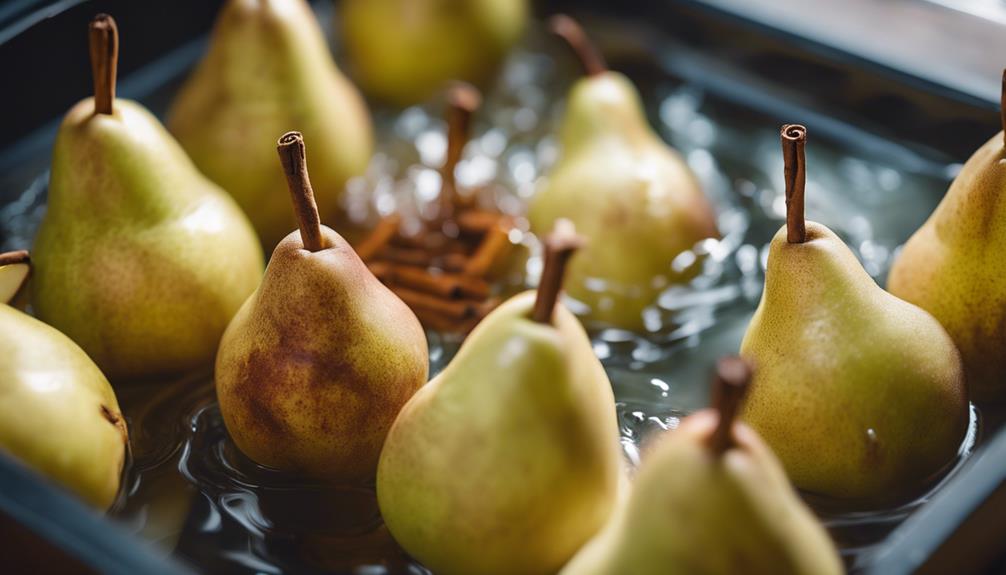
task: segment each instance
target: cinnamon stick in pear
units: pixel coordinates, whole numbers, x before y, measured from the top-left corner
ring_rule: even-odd
[[[321,230],[321,224],[317,206],[307,170],[305,145],[302,134],[295,131],[284,134],[279,140],[277,148],[290,191],[299,225],[300,232],[305,249],[314,252],[322,250],[324,246]]]
[[[458,197],[455,173],[457,165],[461,159],[463,150],[470,138],[472,116],[481,105],[482,97],[479,91],[474,87],[464,82],[456,82],[450,88],[447,95],[447,149],[444,164],[442,168],[442,187],[440,199],[440,217],[444,218],[452,215],[458,202]]]
[[[805,146],[807,135],[805,126],[793,124],[782,125],[781,132],[781,141],[783,150],[787,225],[787,239],[789,243],[804,243],[806,239],[805,216],[804,202],[806,181]]]
[[[711,394],[711,406],[719,412],[718,424],[709,440],[709,446],[716,453],[723,453],[733,445],[733,425],[744,398],[750,386],[753,373],[750,364],[740,356],[729,356],[719,359],[716,365]]]
[[[552,315],[562,289],[566,267],[569,260],[575,252],[585,244],[585,239],[581,236],[577,235],[573,223],[566,219],[558,219],[552,231],[544,240],[544,265],[531,318],[538,323],[551,323]]]
[[[112,17],[106,14],[99,14],[92,19],[89,28],[89,49],[94,87],[95,113],[109,115],[113,113],[113,106],[115,98],[118,54],[118,33],[115,21]]]

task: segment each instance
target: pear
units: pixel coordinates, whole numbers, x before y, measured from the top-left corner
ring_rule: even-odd
[[[127,430],[115,394],[105,377],[84,351],[59,331],[6,304],[20,289],[29,274],[30,264],[27,252],[0,253],[0,345],[6,356],[0,364],[0,448],[98,508],[107,510],[117,495],[128,442]]]
[[[418,388],[425,384],[428,373],[428,350],[424,332],[412,311],[371,273],[343,237],[321,224],[307,172],[303,135],[293,131],[281,137],[278,148],[301,227],[282,240],[273,253],[260,286],[236,314],[221,342],[216,365],[216,388],[223,419],[233,441],[244,454],[262,465],[299,473],[335,483],[355,483],[373,479],[381,447],[397,413]]]
[[[491,80],[510,49],[521,37],[528,19],[528,0],[345,0],[340,4],[339,22],[354,77],[368,94],[390,104],[402,107],[422,102],[442,90],[449,81],[460,80],[483,85]]]
[[[558,135],[561,150],[558,162],[541,181],[528,209],[531,228],[537,233],[547,232],[558,218],[569,218],[592,243],[571,262],[567,286],[570,295],[590,306],[589,321],[637,331],[644,328],[642,313],[669,282],[684,280],[688,275],[672,270],[672,260],[700,240],[717,235],[713,210],[701,190],[697,180],[678,153],[667,146],[651,129],[644,115],[638,91],[624,75],[607,70],[600,56],[590,45],[579,26],[568,17],[558,16],[551,21],[552,29],[575,48],[589,74],[575,83],[570,91]]]
[[[266,247],[273,248],[296,224],[287,205],[283,173],[275,167],[274,136],[296,126],[312,143],[316,156],[326,161],[315,164],[312,176],[323,216],[334,219],[340,212],[339,201],[348,179],[364,174],[374,149],[370,115],[360,94],[336,67],[315,16],[305,0],[227,0],[217,20],[206,56],[178,93],[170,111],[168,125],[200,170],[232,194],[249,216]]]
[[[256,286],[262,272],[262,252],[246,216],[226,193],[201,175],[156,118],[136,102],[114,99],[118,39],[113,19],[101,14],[91,23],[91,54],[95,77],[96,97],[83,100],[68,112],[58,132],[52,161],[47,212],[35,241],[36,276],[32,284],[32,301],[37,316],[75,340],[113,381],[168,375],[211,365],[219,340],[232,316]]]
[[[714,407],[686,417],[675,431],[666,433],[648,446],[629,497],[620,505],[605,528],[561,571],[561,575],[709,575],[741,573],[783,575],[838,575],[845,572],[830,538],[790,485],[779,461],[751,428],[733,420],[752,373],[744,361],[734,357],[719,360],[714,388]]]
[[[471,333],[447,368],[414,396],[397,417],[382,452],[376,480],[379,508],[390,532],[405,550],[434,572],[445,574],[531,574],[556,572],[606,521],[617,497],[621,474],[621,456],[613,395],[609,381],[577,319],[563,306],[556,304],[566,261],[580,241],[565,223],[546,240],[545,266],[538,291],[518,294],[490,313]]]
[[[910,238],[892,267],[888,282],[890,292],[923,308],[935,316],[947,330],[960,350],[973,400],[984,403],[1001,403],[1006,401],[1006,271],[1002,254],[1006,247],[1006,202],[1001,201],[1006,186],[1006,130],[996,135],[975,152],[965,164],[936,209],[922,227]],[[1006,127],[1006,103],[1003,104],[1003,126]],[[1006,102],[1006,72],[1004,72],[1004,102]]]
[[[953,461],[969,424],[969,409],[960,355],[946,331],[929,313],[880,289],[844,243],[825,226],[803,220],[805,127],[788,125],[781,130],[786,162],[787,225],[771,241],[763,297],[742,341],[741,353],[757,367],[753,388],[741,415],[776,452],[797,488],[839,499],[869,501],[893,500],[914,492]]]

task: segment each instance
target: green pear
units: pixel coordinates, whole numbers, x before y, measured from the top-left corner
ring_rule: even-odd
[[[424,332],[412,311],[374,276],[341,235],[321,225],[308,176],[302,136],[294,131],[281,137],[279,148],[300,223],[300,233],[294,232],[281,241],[273,253],[261,283],[234,318],[221,341],[216,367],[216,388],[223,419],[233,441],[244,454],[260,464],[338,483],[353,483],[373,479],[384,438],[402,405],[425,383],[428,373],[428,350]]]
[[[935,316],[947,330],[961,352],[972,397],[979,402],[1000,403],[1006,401],[1006,260],[1001,256],[1006,247],[1006,202],[1001,201],[1006,186],[1006,132],[1000,132],[975,152],[963,167],[939,205],[927,221],[909,240],[891,269],[887,287],[892,293],[923,308]]]
[[[740,352],[757,366],[754,384],[742,418],[760,433],[782,461],[793,483],[801,489],[842,499],[885,500],[898,498],[919,488],[954,460],[968,425],[969,409],[960,355],[946,331],[929,313],[880,289],[844,243],[824,225],[803,221],[803,146],[807,133],[802,126],[783,126],[783,139],[787,162],[787,224],[771,242],[762,299],[744,337]]]
[[[669,147],[653,132],[646,120],[638,92],[626,76],[606,70],[574,21],[558,16],[552,27],[576,48],[589,74],[575,83],[570,91],[558,135],[561,152],[558,162],[542,180],[528,210],[531,229],[537,233],[547,232],[558,218],[569,218],[592,243],[572,261],[566,286],[570,295],[590,306],[589,321],[632,330],[644,329],[642,312],[669,283],[686,279],[688,274],[672,269],[672,260],[702,239],[717,236],[714,213],[702,192],[699,183],[678,153]]]
[[[121,473],[128,443],[127,429],[114,392],[103,374],[82,349],[59,331],[5,304],[28,277],[29,263],[26,251],[0,254],[0,320],[0,346],[5,352],[5,360],[0,363],[0,448],[98,508],[107,509],[114,501],[119,489]]]
[[[354,77],[368,94],[393,105],[405,106],[422,102],[443,89],[450,80],[461,80],[483,85],[492,79],[510,49],[522,36],[528,17],[528,0],[345,0],[341,3],[338,21]]]
[[[138,103],[113,99],[117,38],[113,19],[102,14],[92,22],[92,55],[95,71],[96,97],[83,100],[70,110],[59,129],[53,153],[47,211],[35,241],[36,276],[32,284],[33,307],[39,318],[63,332],[80,345],[112,381],[176,373],[211,365],[219,340],[232,316],[256,286],[262,271],[262,254],[252,227],[231,198],[199,173],[182,150],[154,117]]]
[[[202,172],[233,195],[251,219],[265,246],[271,248],[296,225],[287,204],[283,175],[275,165],[274,137],[295,126],[311,141],[317,157],[326,159],[313,168],[313,179],[323,216],[334,219],[340,212],[339,201],[348,178],[364,174],[374,149],[370,115],[359,92],[337,69],[316,18],[305,0],[229,0],[223,7],[212,34],[209,51],[177,95],[170,112],[168,126]]]
[[[397,417],[382,451],[377,478],[378,505],[389,530],[405,550],[437,574],[523,574],[554,573],[603,525],[613,508],[621,479],[621,456],[613,395],[606,375],[577,319],[563,305],[556,305],[565,261],[578,239],[564,227],[548,239],[545,268],[539,290],[516,295],[489,314],[468,337],[449,366],[413,397]]]
[[[750,378],[750,370],[739,358],[724,358],[717,366],[718,405],[685,418],[675,431],[666,433],[647,446],[629,497],[620,505],[605,528],[561,571],[561,575],[728,575],[738,573],[776,575],[837,575],[845,572],[829,536],[792,488],[778,459],[750,427],[734,421],[734,415]]]

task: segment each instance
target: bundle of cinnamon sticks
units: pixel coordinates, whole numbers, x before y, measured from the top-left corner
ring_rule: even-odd
[[[401,232],[401,217],[394,215],[382,219],[367,238],[357,246],[357,252],[376,276],[410,306],[427,329],[453,333],[467,333],[500,301],[494,294],[488,277],[495,264],[507,257],[512,247],[509,237],[514,222],[508,216],[478,209],[468,209],[459,213],[452,221],[456,224],[457,234],[453,236],[434,226],[429,226],[417,235],[407,236]]]

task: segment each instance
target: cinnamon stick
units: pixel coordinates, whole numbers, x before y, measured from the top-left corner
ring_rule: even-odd
[[[423,267],[433,264],[433,255],[422,249],[418,248],[408,248],[391,246],[387,246],[377,254],[376,258],[398,264]]]
[[[447,107],[446,118],[448,127],[447,132],[447,150],[442,170],[442,186],[440,200],[440,217],[445,218],[450,216],[458,204],[458,198],[455,173],[457,165],[461,159],[463,150],[470,138],[471,120],[474,113],[480,107],[482,99],[480,92],[474,87],[466,83],[456,82],[450,87],[447,97]]]
[[[512,227],[512,222],[504,215],[494,212],[476,209],[471,209],[458,214],[457,219],[458,226],[462,234],[471,235],[482,235],[492,228],[501,225],[508,228]]]
[[[733,445],[733,425],[743,400],[750,386],[752,375],[752,369],[749,363],[741,357],[735,356],[728,356],[720,359],[717,363],[711,391],[712,407],[718,411],[719,415],[717,426],[709,439],[709,445],[714,453],[722,454]]]
[[[476,314],[476,307],[472,302],[461,300],[447,300],[400,286],[394,285],[390,288],[403,301],[418,314],[420,310],[459,320],[469,318]]]
[[[805,158],[805,146],[807,135],[807,130],[803,125],[789,124],[781,126],[781,138],[784,160],[784,169],[787,225],[787,239],[789,243],[804,243],[806,239],[806,232],[804,210],[805,187],[806,183]]]
[[[448,253],[439,259],[438,264],[444,271],[453,272],[461,272],[467,267],[469,259],[464,253],[454,252],[456,253]]]
[[[372,231],[369,236],[358,245],[355,250],[360,258],[365,262],[369,260],[378,252],[388,244],[399,230],[401,219],[399,215],[395,214],[381,219]]]
[[[324,242],[321,231],[321,224],[317,206],[307,170],[305,145],[302,134],[295,131],[284,134],[278,141],[277,149],[290,191],[299,225],[302,241],[305,248],[312,252],[316,252],[324,248]]]
[[[110,15],[101,13],[93,18],[89,26],[89,49],[94,87],[95,113],[109,115],[113,114],[116,86],[118,50],[118,34],[116,22]]]
[[[570,257],[585,243],[584,239],[576,234],[572,221],[561,219],[556,222],[553,231],[544,239],[544,265],[531,318],[538,323],[550,323],[556,303],[561,292],[566,266]]]
[[[477,250],[468,261],[463,270],[464,274],[483,278],[490,270],[493,265],[511,245],[509,238],[509,231],[498,225],[488,229]]]

